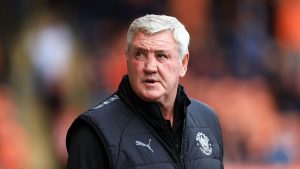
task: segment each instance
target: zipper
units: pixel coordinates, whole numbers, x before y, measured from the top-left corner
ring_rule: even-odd
[[[161,112],[160,111],[160,109],[158,109],[160,113],[160,119],[161,117],[162,122],[165,127],[165,128],[167,131],[168,136],[171,141],[172,146],[175,151],[177,160],[178,161],[180,166],[179,167],[180,169],[184,169],[186,168],[184,164],[184,159],[182,153],[182,141],[181,144],[181,150],[180,154],[177,150],[177,148],[175,142],[174,142],[172,134],[164,120],[164,119]],[[185,126],[186,120],[185,119],[187,118],[185,118],[183,124],[182,138],[183,140],[184,134]]]
[[[179,156],[181,164],[183,169],[185,169],[184,157],[183,153],[184,141],[185,132],[186,124],[186,118],[185,116],[183,123],[182,135],[181,142],[181,146],[180,150],[181,148]],[[178,155],[178,152],[177,153]]]
[[[178,166],[182,169],[185,169],[185,167],[182,156],[181,155],[177,150],[176,144],[174,143],[172,135],[168,129],[168,133],[167,131],[169,137],[172,141],[171,140],[174,151],[175,149],[177,161],[179,162],[180,166]],[[181,144],[181,148],[182,150],[182,146]]]
[[[183,129],[182,134],[181,138],[182,136],[180,151],[181,151],[180,154],[177,150],[177,147],[174,141],[173,140],[172,134],[168,128],[167,124],[165,123],[164,122],[165,126],[166,128],[167,126],[167,132],[170,139],[172,143],[173,149],[175,150],[176,154],[177,161],[178,161],[180,166],[178,166],[182,169],[185,169],[184,158],[183,154],[182,156],[183,145],[182,142],[183,144],[184,133],[186,120],[184,118],[183,125]]]

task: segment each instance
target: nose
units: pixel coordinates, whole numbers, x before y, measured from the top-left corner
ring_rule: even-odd
[[[157,72],[157,62],[154,55],[149,55],[145,61],[144,70],[146,73],[153,73]]]

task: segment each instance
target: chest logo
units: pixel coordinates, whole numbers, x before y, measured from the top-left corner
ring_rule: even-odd
[[[137,141],[135,141],[136,145],[137,146],[141,146],[146,147],[153,153],[154,152],[150,145],[151,141],[151,140],[150,138],[148,144],[146,144],[140,141],[135,140]]]
[[[210,141],[208,137],[203,133],[202,132],[198,132],[196,136],[197,145],[200,146],[200,150],[206,155],[211,155],[212,151],[212,148],[210,143],[208,142]]]

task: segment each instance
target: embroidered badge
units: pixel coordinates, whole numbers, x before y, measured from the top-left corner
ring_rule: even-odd
[[[149,139],[149,143],[147,144],[146,144],[140,141],[135,141],[136,145],[139,146],[147,147],[152,153],[154,152],[150,145],[151,141],[151,139]]]
[[[200,150],[206,155],[211,155],[212,151],[212,148],[210,143],[209,142],[209,138],[203,133],[202,132],[198,132],[196,136],[197,145],[201,146],[200,147]]]

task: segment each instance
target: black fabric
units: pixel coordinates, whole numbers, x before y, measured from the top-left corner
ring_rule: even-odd
[[[190,103],[190,101],[186,95],[182,86],[179,86],[178,89],[176,99],[174,103],[174,117],[173,126],[171,130],[169,128],[165,120],[164,120],[160,109],[158,103],[154,102],[146,102],[140,99],[134,92],[131,87],[128,76],[126,74],[123,78],[121,83],[116,94],[120,97],[121,100],[135,112],[138,112],[151,127],[156,131],[161,138],[162,136],[164,141],[165,139],[171,152],[175,145],[179,154],[181,149],[182,129],[183,121],[186,115],[186,108]]]
[[[68,146],[68,150],[69,150],[68,154],[67,169],[108,169],[109,167],[108,161],[109,161],[105,151],[104,144],[101,142],[93,128],[92,129],[90,125],[83,121],[79,121],[72,127],[72,131],[69,139],[72,140]]]
[[[160,110],[158,104],[153,102],[145,102],[137,97],[132,90],[127,76],[125,76],[120,85],[117,92],[94,108],[82,114],[72,125],[68,132],[67,139],[67,147],[69,154],[69,163],[76,160],[75,164],[82,167],[80,169],[92,167],[93,168],[107,168],[96,162],[87,165],[89,159],[83,160],[77,160],[86,154],[94,161],[96,156],[103,159],[99,161],[108,161],[109,168],[154,169],[166,169],[183,168],[190,169],[194,168],[215,169],[223,169],[223,146],[221,134],[221,129],[217,118],[213,111],[205,105],[197,101],[188,99],[181,86],[178,87],[177,96],[174,105],[174,125],[172,128],[169,121],[164,120]],[[79,151],[74,151],[75,145],[82,141],[92,146],[82,136],[92,138],[94,144],[100,144],[97,148],[96,152],[88,148],[84,149],[85,146],[78,146]],[[207,137],[207,147],[203,147],[205,151],[201,150],[199,146],[205,146],[196,139],[197,134],[202,134],[203,138]],[[84,122],[89,125],[92,131],[89,136],[85,131],[90,129],[85,127],[84,132],[78,132]],[[143,142],[144,146],[137,146],[137,141]],[[81,155],[74,156],[72,152],[80,153]],[[151,148],[144,145],[150,145],[151,142]],[[79,136],[75,138],[76,132]],[[67,169],[74,169],[72,167]]]

